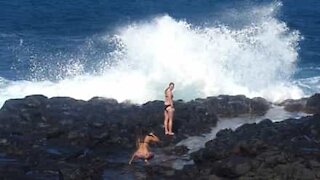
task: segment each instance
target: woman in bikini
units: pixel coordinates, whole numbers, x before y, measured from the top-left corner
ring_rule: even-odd
[[[141,133],[140,138],[139,136],[136,143],[137,145],[137,149],[133,154],[129,162],[130,165],[134,159],[144,159],[145,163],[148,164],[148,160],[150,160],[154,156],[152,152],[150,151],[149,147],[149,143],[155,142],[159,142],[160,141],[158,137],[153,133],[148,133],[147,135],[146,131],[145,131]]]
[[[170,82],[168,87],[165,89],[165,93],[164,110],[164,126],[165,134],[168,135],[174,135],[174,133],[172,131],[172,127],[174,111],[175,110],[173,104],[173,94],[172,92],[174,88],[174,83],[172,82]]]

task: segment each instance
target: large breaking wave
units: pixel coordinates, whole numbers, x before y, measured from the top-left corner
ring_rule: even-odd
[[[114,49],[99,60],[95,59],[95,63],[99,64],[97,73],[83,72],[82,63],[77,61],[55,67],[61,69],[55,72],[71,72],[72,76],[66,76],[55,81],[43,78],[39,79],[19,81],[8,81],[0,78],[0,84],[1,104],[7,99],[21,97],[32,94],[43,94],[49,96],[67,96],[87,100],[94,96],[100,96],[114,98],[120,101],[129,100],[133,102],[140,103],[156,99],[162,99],[164,89],[168,83],[172,81],[176,83],[175,98],[187,100],[195,98],[223,94],[233,95],[238,94],[243,94],[249,97],[260,96],[272,101],[277,101],[289,98],[298,98],[304,95],[302,90],[293,83],[292,76],[294,74],[298,57],[298,43],[301,38],[298,31],[290,30],[285,23],[277,19],[275,15],[281,4],[275,3],[270,5],[251,8],[244,13],[235,14],[241,18],[250,18],[250,23],[240,28],[231,27],[226,25],[222,22],[209,25],[196,26],[183,20],[177,20],[167,15],[158,16],[147,21],[136,22],[116,29],[115,33],[107,33],[99,37],[105,44],[113,44]],[[43,66],[33,69],[35,76],[40,76],[44,68],[51,68]],[[42,70],[37,72],[37,68]]]

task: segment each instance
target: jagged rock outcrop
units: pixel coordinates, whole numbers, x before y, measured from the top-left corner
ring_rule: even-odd
[[[319,158],[320,152],[320,115],[315,115],[298,119],[289,119],[281,122],[273,123],[269,119],[264,120],[257,124],[245,124],[233,131],[229,129],[222,130],[217,133],[216,138],[206,143],[204,148],[192,154],[195,165],[186,166],[183,171],[177,174],[180,178],[197,179],[253,179],[261,180],[268,179],[320,179],[320,162]]]
[[[105,157],[123,150],[130,152],[134,149],[137,129],[145,128],[156,133],[162,141],[159,147],[174,147],[175,143],[191,135],[199,135],[210,130],[218,121],[217,115],[222,116],[235,116],[248,113],[257,114],[264,114],[269,108],[269,103],[261,98],[248,99],[244,96],[221,96],[195,100],[190,102],[176,101],[175,106],[174,130],[177,134],[173,137],[164,137],[163,132],[163,101],[148,102],[142,105],[138,105],[127,103],[119,103],[115,100],[96,97],[88,101],[77,100],[69,97],[58,97],[48,98],[42,95],[34,95],[19,99],[7,100],[0,111],[0,152],[4,159],[12,163],[0,168],[0,178],[10,178],[14,177],[24,179],[45,176],[49,178],[82,179],[99,179],[102,175],[102,169],[106,167]],[[130,153],[125,154],[129,159]],[[181,152],[186,152],[183,147]]]

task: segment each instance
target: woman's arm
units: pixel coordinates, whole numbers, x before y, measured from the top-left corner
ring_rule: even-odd
[[[136,153],[134,152],[130,160],[129,159],[129,164],[130,166],[132,162],[136,155]]]
[[[173,106],[173,102],[172,95],[173,95],[171,90],[167,90],[166,93],[166,97],[167,97],[169,102],[171,106]]]
[[[147,140],[150,141],[151,140],[155,142],[159,142],[160,140],[154,133],[150,133],[148,137],[146,138],[150,138]]]
[[[169,99],[171,107],[174,108],[173,101],[173,97],[172,99],[173,95],[172,91],[170,91],[169,95]]]

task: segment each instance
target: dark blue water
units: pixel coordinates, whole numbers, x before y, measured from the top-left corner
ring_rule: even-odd
[[[45,81],[59,81],[68,77],[71,73],[60,66],[72,65],[75,61],[81,64],[81,74],[101,74],[104,70],[99,69],[101,61],[105,62],[112,61],[107,57],[114,49],[115,44],[105,42],[104,37],[115,33],[117,29],[136,22],[149,21],[158,16],[167,15],[178,21],[184,20],[194,26],[203,27],[221,24],[236,29],[243,28],[253,23],[246,18],[237,16],[236,13],[225,13],[229,12],[242,12],[251,7],[264,7],[276,2],[265,0],[246,1],[232,0],[200,0],[196,1],[186,0],[161,0],[157,1],[143,0],[119,0],[115,1],[107,0],[89,0],[67,1],[45,0],[40,1],[32,0],[12,0],[8,1],[0,1],[0,88],[7,88],[2,96],[6,96],[12,84],[18,84],[22,81],[34,82]],[[320,0],[281,0],[282,5],[276,13],[275,18],[284,23],[291,31],[298,30],[302,38],[297,45],[298,58],[295,62],[297,66],[295,72],[291,77],[293,82],[302,87],[307,94],[319,91],[320,61]],[[16,96],[21,96],[23,89],[19,89]],[[11,92],[8,97],[15,96]]]

